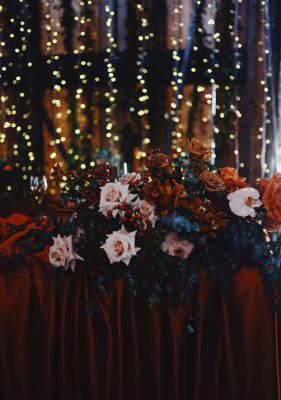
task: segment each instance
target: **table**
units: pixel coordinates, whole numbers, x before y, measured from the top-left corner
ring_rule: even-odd
[[[140,299],[134,299],[129,296],[121,281],[116,281],[111,291],[100,302],[100,311],[89,318],[85,305],[89,299],[89,269],[86,263],[79,266],[74,273],[69,272],[62,287],[57,293],[53,292],[55,273],[47,279],[42,276],[42,268],[31,259],[27,268],[12,269],[7,266],[0,268],[0,399],[7,400],[210,400],[280,400],[279,387],[276,327],[276,317],[269,308],[270,299],[264,296],[262,279],[255,268],[242,268],[234,277],[233,294],[227,299],[222,297],[214,282],[209,281],[202,270],[199,294],[199,323],[196,335],[188,335],[182,330],[185,317],[184,307],[176,308],[165,301],[151,309]],[[16,214],[10,216],[8,220],[14,223],[27,222],[27,231],[33,224],[25,215]],[[0,249],[9,249],[14,240],[26,232],[21,232],[1,241]],[[7,220],[1,219],[2,229]]]

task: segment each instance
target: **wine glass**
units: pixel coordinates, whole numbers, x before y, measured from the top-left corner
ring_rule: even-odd
[[[41,176],[31,176],[30,179],[30,193],[37,203],[37,204],[41,205],[44,198],[47,192],[48,186],[48,184],[47,179],[45,175]]]

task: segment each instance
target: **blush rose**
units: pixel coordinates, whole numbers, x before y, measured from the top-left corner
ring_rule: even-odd
[[[107,238],[104,244],[101,248],[105,251],[109,259],[110,263],[115,263],[124,262],[128,266],[132,257],[135,256],[140,249],[135,246],[135,239],[137,231],[129,232],[122,226],[121,230],[115,231],[111,234],[107,235]]]

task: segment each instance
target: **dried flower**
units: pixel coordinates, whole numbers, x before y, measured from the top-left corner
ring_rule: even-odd
[[[152,204],[156,206],[156,215],[163,215],[168,213],[173,210],[176,201],[183,191],[184,188],[183,185],[178,183],[174,180],[168,180],[162,185],[159,179],[154,179],[151,183],[143,188],[144,196],[145,196],[145,200]]]
[[[187,146],[187,150],[189,153],[191,158],[198,161],[204,161],[209,162],[211,157],[211,149],[203,142],[195,138],[193,138],[189,141],[188,139]]]
[[[207,190],[211,192],[220,192],[225,190],[225,186],[223,182],[220,178],[217,173],[209,171],[208,169],[204,170],[199,177],[205,188]]]
[[[211,235],[216,234],[216,231],[228,225],[230,221],[227,213],[223,211],[217,211],[213,206],[210,200],[206,198],[202,199],[197,196],[187,197],[189,196],[185,195],[178,200],[178,206],[190,211],[195,219],[199,222],[200,228],[200,232],[210,232]]]

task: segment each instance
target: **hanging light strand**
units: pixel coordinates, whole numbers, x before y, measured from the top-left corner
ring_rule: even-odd
[[[6,130],[8,126],[6,112],[6,104],[8,100],[8,96],[6,96],[4,89],[4,75],[6,68],[3,64],[3,59],[6,45],[4,33],[3,19],[4,7],[0,4],[0,87],[1,85],[0,92],[1,111],[2,117],[2,128],[0,132],[0,145],[2,146],[1,157],[5,159],[7,155],[6,152]]]
[[[137,70],[138,92],[138,100],[139,106],[138,111],[138,115],[141,120],[142,130],[142,153],[144,157],[145,155],[146,145],[150,144],[149,132],[150,128],[149,123],[149,110],[148,106],[149,98],[149,92],[147,82],[147,77],[148,71],[145,62],[147,54],[147,48],[148,42],[153,35],[150,31],[149,25],[149,21],[145,11],[145,1],[143,0],[137,2],[136,7],[137,27],[138,25],[137,38]]]
[[[261,140],[261,154],[257,156],[261,163],[261,176],[264,176],[270,172],[270,170],[266,160],[267,147],[271,142],[270,138],[268,138],[268,132],[267,125],[271,123],[270,114],[270,108],[272,97],[271,95],[272,91],[272,76],[271,41],[270,22],[269,5],[268,0],[261,0],[261,20],[262,24],[261,33],[261,56],[258,58],[263,65],[264,77],[261,81],[261,85],[263,89],[263,102],[261,106],[263,114],[262,124],[259,129],[258,139]]]
[[[181,111],[179,107],[177,107],[178,103],[177,100],[183,98],[182,93],[179,92],[179,88],[182,83],[182,78],[183,74],[180,68],[180,64],[181,60],[180,51],[181,45],[183,41],[182,36],[183,20],[182,22],[183,10],[183,5],[182,0],[175,0],[174,4],[173,13],[173,23],[171,40],[172,44],[172,58],[174,63],[172,71],[172,78],[171,82],[172,94],[171,101],[169,106],[169,110],[170,118],[173,123],[173,129],[171,133],[172,137],[172,156],[177,159],[178,153],[182,152],[181,144],[182,132],[180,128],[180,117]]]
[[[234,125],[234,134],[233,132],[234,146],[235,164],[237,170],[245,164],[240,163],[239,140],[239,128],[240,120],[242,116],[240,109],[239,111],[239,106],[240,98],[238,92],[238,86],[237,82],[238,76],[238,72],[241,67],[241,63],[239,53],[242,47],[242,43],[240,42],[239,31],[240,10],[240,6],[241,0],[234,0],[234,19],[233,42],[233,49],[234,51],[233,66],[236,83],[234,83],[234,101],[233,110],[235,114],[235,118],[233,123]]]
[[[211,93],[206,94],[205,97],[207,100],[207,104],[211,104],[211,108],[210,117],[212,133],[211,144],[211,162],[214,166],[216,155],[216,146],[215,135],[217,130],[216,125],[217,103],[217,90],[219,87],[215,80],[216,56],[218,50],[216,45],[219,40],[220,34],[216,30],[217,3],[217,0],[208,0],[207,5],[206,3],[208,19],[207,22],[208,31],[210,35],[210,41],[206,43],[210,50],[210,64],[207,69],[207,73],[211,86]],[[209,119],[204,116],[203,115],[203,123]],[[203,59],[203,63],[207,60]]]
[[[56,149],[60,144],[66,140],[64,136],[61,136],[62,131],[61,120],[62,116],[61,105],[61,100],[60,95],[62,88],[62,86],[66,85],[66,81],[62,78],[59,63],[59,57],[55,51],[55,46],[57,45],[59,33],[59,17],[55,3],[49,0],[50,1],[45,2],[46,11],[45,15],[46,23],[45,27],[47,34],[48,39],[46,43],[46,50],[48,55],[47,62],[51,67],[52,81],[51,97],[52,111],[52,118],[55,127],[54,132],[55,136],[50,142],[50,146],[53,147],[50,156],[51,159],[57,159],[57,154]]]
[[[173,158],[177,158],[177,153],[181,153],[181,149],[180,146],[177,146],[177,129],[176,124],[180,121],[179,116],[177,113],[181,106],[181,102],[183,98],[183,92],[186,75],[190,61],[190,56],[192,48],[193,41],[195,36],[197,17],[199,15],[199,11],[201,7],[201,0],[196,0],[192,11],[191,20],[187,36],[183,53],[182,62],[180,56],[178,60],[176,46],[175,51],[173,54],[175,62],[178,62],[178,73],[176,69],[173,72],[173,76],[179,77],[175,81],[174,77],[171,82],[171,86],[176,93],[170,112],[168,116],[169,120],[168,133],[165,145],[166,151],[172,150],[172,154]],[[193,66],[191,72],[197,71]],[[182,133],[178,132],[180,138],[182,137]],[[181,38],[180,42],[182,43],[183,39]],[[185,154],[183,151],[182,153],[183,157]],[[181,27],[183,26],[181,23]],[[176,44],[174,41],[174,45]]]
[[[16,138],[13,147],[13,153],[15,161],[15,167],[20,168],[22,172],[22,179],[28,180],[28,173],[32,171],[35,158],[32,141],[32,122],[30,106],[30,100],[27,91],[27,83],[28,75],[24,74],[32,65],[29,59],[29,38],[31,34],[31,30],[29,23],[30,10],[28,4],[22,0],[18,0],[14,7],[18,11],[15,17],[11,17],[9,21],[13,29],[10,34],[10,38],[12,42],[11,47],[14,54],[12,56],[14,60],[11,65],[14,67],[14,78],[12,82],[14,93],[18,96],[14,99],[15,103],[11,104],[7,112],[14,117],[11,126],[16,133]]]
[[[93,7],[93,3],[91,0],[87,0],[87,5],[85,0],[80,0],[77,4],[77,10],[74,19],[77,23],[78,35],[77,45],[73,53],[77,55],[77,62],[74,67],[79,73],[79,83],[78,88],[76,88],[75,98],[78,103],[77,111],[82,114],[88,111],[86,109],[85,88],[88,82],[88,75],[86,72],[87,68],[92,68],[92,63],[83,59],[82,55],[86,49],[85,41],[87,37],[86,27],[91,21],[86,15],[86,7]],[[85,132],[81,126],[76,126],[75,134],[81,145],[85,142],[91,140],[91,132]],[[73,158],[77,161],[82,158],[86,157],[86,154],[80,154],[76,153]],[[86,169],[86,165],[82,159],[81,167]],[[81,147],[82,153],[84,153],[84,149],[85,148]],[[79,125],[80,118],[78,116],[78,125]]]
[[[108,103],[105,110],[106,137],[108,141],[109,145],[109,149],[113,151],[116,150],[115,143],[119,141],[119,136],[115,131],[115,116],[117,104],[116,105],[116,100],[118,92],[116,85],[116,71],[115,64],[117,45],[117,39],[115,36],[114,24],[115,22],[115,13],[112,1],[108,0],[105,5],[106,19],[106,30],[107,42],[106,55],[104,61],[106,65],[107,73],[108,77],[107,84],[107,89],[105,93],[106,98]]]

